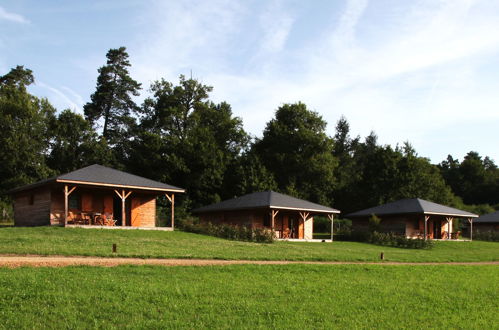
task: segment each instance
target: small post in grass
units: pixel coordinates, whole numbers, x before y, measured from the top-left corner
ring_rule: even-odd
[[[384,260],[384,252],[381,252],[380,257],[381,260]]]
[[[112,246],[112,252],[115,253],[117,252],[117,245],[115,242]]]

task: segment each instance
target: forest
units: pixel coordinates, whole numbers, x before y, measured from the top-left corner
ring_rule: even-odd
[[[499,209],[499,169],[492,159],[470,150],[462,161],[450,155],[438,164],[432,164],[429,159],[419,155],[408,141],[395,146],[380,144],[374,131],[365,137],[351,135],[348,120],[342,116],[337,120],[333,137],[327,134],[327,122],[316,112],[312,111],[303,103],[284,104],[278,107],[260,136],[253,136],[244,131],[242,118],[234,116],[230,103],[214,103],[210,98],[213,87],[181,75],[177,83],[161,79],[146,87],[131,77],[129,56],[125,47],[107,51],[107,62],[98,71],[95,91],[84,106],[84,116],[69,109],[57,111],[46,98],[39,98],[29,93],[29,86],[35,82],[35,74],[26,67],[19,65],[0,77],[0,204],[4,216],[11,211],[8,191],[12,188],[97,163],[184,188],[186,193],[177,204],[180,214],[186,214],[193,208],[256,191],[273,190],[334,207],[345,213],[404,198],[417,197],[482,214]],[[140,105],[135,101],[143,90],[147,96]]]

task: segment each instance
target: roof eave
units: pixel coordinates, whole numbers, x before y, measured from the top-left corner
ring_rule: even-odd
[[[101,186],[119,188],[136,189],[152,191],[172,192],[185,193],[185,189],[177,188],[159,188],[139,186],[127,185],[114,184],[95,182],[72,180],[56,179],[55,181],[59,183],[66,183],[77,184],[97,186]]]

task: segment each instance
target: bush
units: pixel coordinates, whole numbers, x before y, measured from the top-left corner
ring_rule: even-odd
[[[365,242],[378,245],[387,246],[397,247],[401,248],[422,249],[429,249],[433,247],[434,243],[432,240],[416,239],[412,239],[392,232],[388,233],[361,231],[353,231],[349,234],[345,234],[340,237],[337,237],[338,240]]]
[[[486,231],[480,230],[475,230],[473,233],[473,239],[487,241],[491,241],[498,242],[499,240],[499,232],[497,231],[490,230]]]
[[[214,224],[210,222],[204,223],[199,223],[196,218],[191,217],[187,217],[177,222],[177,227],[185,231],[200,234],[208,235],[232,240],[247,241],[263,243],[272,243],[275,239],[275,233],[271,230],[260,228],[252,228],[248,226],[240,226],[225,224]]]

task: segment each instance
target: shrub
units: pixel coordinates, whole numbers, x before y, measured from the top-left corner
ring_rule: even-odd
[[[337,239],[341,240],[350,241],[365,242],[378,245],[387,246],[397,247],[401,248],[422,249],[429,249],[433,247],[434,243],[432,240],[416,239],[407,238],[403,235],[400,235],[392,232],[386,233],[379,232],[375,231],[374,232],[362,231],[353,231],[348,235],[343,235]]]
[[[473,232],[473,239],[487,241],[491,241],[498,242],[499,240],[499,232],[491,230],[484,231],[482,230],[477,230]]]
[[[189,217],[182,220],[177,224],[179,228],[185,231],[233,240],[258,242],[261,243],[272,243],[275,239],[275,233],[271,230],[260,228],[252,228],[248,226],[238,226],[226,224],[214,224],[210,222],[204,223],[200,223],[195,218]]]

